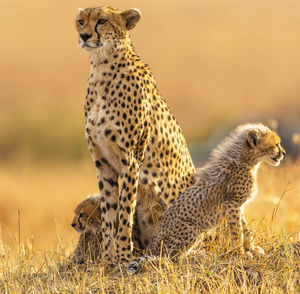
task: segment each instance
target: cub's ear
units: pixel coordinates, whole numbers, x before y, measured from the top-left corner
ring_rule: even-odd
[[[83,9],[85,8],[78,8],[78,12],[77,10],[78,15],[85,10]]]
[[[129,30],[133,29],[140,19],[141,18],[141,14],[140,10],[136,8],[132,8],[132,9],[127,10],[121,13],[122,16],[125,21],[125,23],[127,30]]]
[[[92,195],[88,197],[88,198],[91,203],[91,204],[95,205],[99,205],[101,201],[100,200],[100,196],[98,195]]]
[[[247,136],[247,143],[250,148],[255,148],[257,145],[260,135],[259,131],[256,129],[252,129],[248,131]]]

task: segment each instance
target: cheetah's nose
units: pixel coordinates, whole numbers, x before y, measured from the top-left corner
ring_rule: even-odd
[[[85,34],[80,34],[81,39],[85,42],[86,41],[93,35],[91,35],[87,33],[83,33]]]
[[[74,228],[76,225],[77,224],[73,223],[70,225]]]
[[[286,155],[286,151],[285,151],[282,152],[284,157]]]

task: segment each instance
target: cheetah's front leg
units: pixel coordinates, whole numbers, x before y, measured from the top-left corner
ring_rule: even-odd
[[[246,251],[250,251],[252,255],[257,257],[265,255],[264,251],[261,247],[257,246],[255,246],[253,241],[253,237],[247,223],[243,213],[241,215],[242,227],[243,225],[244,242],[243,246]]]
[[[233,249],[239,254],[241,255],[245,255],[245,252],[243,246],[244,241],[243,234],[243,229],[241,219],[241,209],[232,207],[227,210],[227,223],[230,229],[231,233]]]
[[[126,262],[130,260],[132,256],[132,236],[133,216],[135,209],[136,203],[136,199],[138,183],[139,171],[139,167],[137,162],[134,158],[130,158],[132,159],[125,161],[124,159],[123,162],[124,166],[121,177],[121,191],[119,199],[119,224],[117,233],[116,238],[116,246],[117,258],[119,262]]]
[[[114,262],[115,255],[116,251],[115,246],[114,236],[116,224],[118,207],[118,195],[119,191],[118,182],[118,176],[114,170],[110,166],[108,162],[104,158],[100,159],[95,161],[97,169],[97,174],[99,189],[100,190],[101,204],[100,202],[102,216],[101,220],[102,240],[102,257],[106,260],[110,262]]]

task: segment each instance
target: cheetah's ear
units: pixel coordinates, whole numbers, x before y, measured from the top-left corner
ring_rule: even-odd
[[[252,129],[248,131],[247,136],[247,143],[250,148],[255,148],[257,145],[258,140],[260,135],[259,131],[256,129]]]
[[[133,29],[140,19],[141,18],[141,14],[140,10],[136,8],[132,8],[132,9],[127,10],[121,13],[121,14],[125,21],[127,30],[129,30]]]
[[[77,11],[78,15],[85,10],[83,9],[85,8],[78,8],[78,13]]]

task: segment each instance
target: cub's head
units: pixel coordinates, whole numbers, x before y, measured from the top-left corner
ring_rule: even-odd
[[[252,158],[255,158],[255,161],[258,162],[264,161],[273,166],[278,166],[286,153],[284,149],[282,148],[281,143],[281,139],[276,133],[272,131],[267,127],[262,124],[258,124],[254,125],[248,125],[246,137],[247,137],[246,141],[249,154]]]
[[[99,231],[99,227],[101,226],[101,216],[100,201],[100,197],[96,195],[93,195],[82,201],[76,208],[74,212],[75,214],[71,225],[78,233],[82,233],[86,231],[91,231],[95,232]]]
[[[102,47],[118,47],[119,44],[129,36],[128,31],[134,28],[141,17],[141,12],[135,8],[121,12],[114,8],[103,6],[104,7],[89,8],[85,9],[79,8],[75,23],[79,36],[79,43],[81,47],[88,51],[96,50]]]

